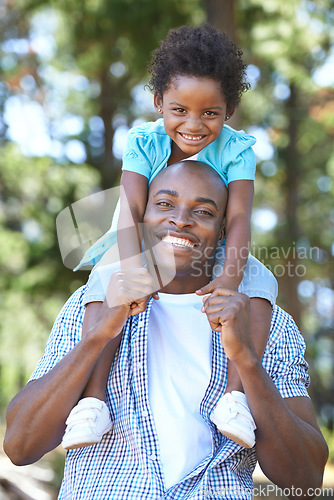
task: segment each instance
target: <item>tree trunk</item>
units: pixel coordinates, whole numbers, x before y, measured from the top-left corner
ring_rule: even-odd
[[[103,189],[108,189],[114,186],[119,178],[120,166],[112,151],[114,134],[115,132],[112,124],[112,120],[117,108],[115,97],[117,94],[116,90],[112,88],[112,83],[109,76],[109,68],[102,76],[100,80],[101,87],[100,102],[100,115],[104,124],[104,157],[101,169],[101,174],[102,178],[101,183]]]
[[[237,0],[205,0],[205,7],[207,14],[207,22],[220,31],[225,32],[234,42],[238,43],[237,38],[237,32],[235,18],[235,8]],[[236,108],[232,117],[228,123],[231,126],[236,129],[241,129],[241,114],[239,108]]]
[[[297,324],[300,326],[301,314],[301,305],[298,298],[298,285],[300,281],[298,274],[300,274],[300,267],[296,267],[300,264],[295,246],[300,236],[300,231],[297,214],[298,202],[298,181],[299,183],[301,157],[297,147],[298,137],[298,123],[300,119],[298,109],[298,89],[291,83],[290,90],[290,96],[287,102],[286,115],[289,119],[287,132],[289,137],[289,143],[282,155],[285,160],[285,173],[286,177],[285,190],[285,212],[287,218],[285,228],[285,234],[281,236],[285,244],[285,248],[287,257],[284,263],[285,273],[281,278],[279,283],[282,288],[283,295],[287,298],[284,306],[293,317]]]
[[[232,40],[236,41],[237,37],[236,35],[235,14],[235,6],[236,0],[205,0],[205,5],[207,13],[207,22],[213,26],[221,31],[225,32]]]

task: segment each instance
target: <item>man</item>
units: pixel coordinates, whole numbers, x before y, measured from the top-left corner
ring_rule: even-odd
[[[223,237],[223,215],[226,204],[226,190],[218,175],[206,165],[187,161],[167,168],[152,181],[144,220],[148,228],[148,246],[157,249],[155,256],[158,271],[175,266],[176,276],[159,291],[159,300],[151,301],[145,311],[140,311],[140,297],[152,294],[152,280],[146,270],[118,271],[112,274],[104,303],[95,305],[99,311],[85,316],[87,334],[80,340],[84,313],[83,298],[85,286],[70,298],[57,319],[44,356],[29,383],[12,401],[7,411],[7,429],[4,446],[6,452],[14,463],[22,465],[35,461],[59,444],[64,433],[66,416],[77,402],[102,351],[107,347],[114,359],[106,393],[113,424],[113,430],[106,434],[99,445],[70,451],[67,455],[60,499],[155,499],[252,498],[252,474],[257,457],[264,473],[281,488],[289,488],[292,495],[313,497],[315,488],[320,487],[327,456],[327,448],[318,426],[306,389],[308,382],[303,340],[291,318],[278,307],[274,308],[270,338],[261,365],[251,342],[249,319],[249,299],[246,295],[219,288],[203,301],[195,292],[209,282],[214,262],[214,254]],[[236,365],[256,426],[256,449],[244,449],[221,434],[210,420],[210,415],[226,384],[227,360]]]

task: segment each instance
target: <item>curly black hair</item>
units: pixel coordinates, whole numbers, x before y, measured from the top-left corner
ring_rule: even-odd
[[[151,77],[148,87],[161,98],[168,89],[173,78],[178,75],[184,75],[198,77],[209,77],[220,82],[229,112],[233,111],[240,101],[242,93],[250,88],[250,84],[245,81],[246,65],[241,58],[242,52],[232,40],[224,33],[217,30],[207,23],[198,26],[183,26],[169,31],[167,37],[160,42],[160,46],[152,53],[152,58],[148,67]]]

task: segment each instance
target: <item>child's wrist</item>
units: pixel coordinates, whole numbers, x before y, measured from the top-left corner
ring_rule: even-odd
[[[217,277],[216,280],[217,280],[219,285],[221,288],[225,288],[233,290],[238,291],[238,289],[241,279],[237,277],[227,277],[222,275],[222,276]]]

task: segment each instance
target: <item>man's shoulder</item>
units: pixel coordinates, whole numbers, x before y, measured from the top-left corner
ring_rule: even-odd
[[[302,348],[305,344],[305,341],[296,324],[292,316],[276,304],[273,308],[270,333],[269,338],[269,344],[272,348],[276,344],[281,344],[282,342],[289,343],[298,343]]]
[[[294,321],[292,317],[292,316],[279,306],[276,303],[273,308],[272,317],[272,328],[278,328],[284,325],[285,326],[288,322],[293,321]]]
[[[67,300],[63,306],[59,314],[57,319],[64,317],[68,319],[71,317],[81,316],[84,308],[83,298],[87,289],[87,283],[77,289]],[[59,320],[62,321],[62,319]]]

